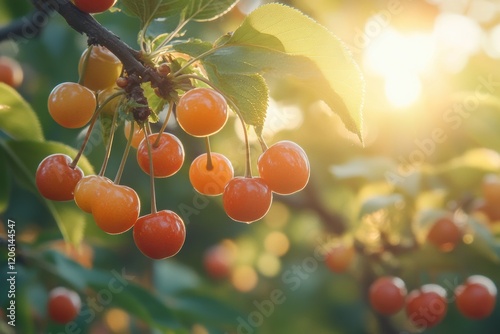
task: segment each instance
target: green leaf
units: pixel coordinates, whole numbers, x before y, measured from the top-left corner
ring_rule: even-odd
[[[152,112],[150,116],[149,117],[151,122],[155,123],[159,121],[159,113],[163,111],[164,108],[168,101],[164,99],[155,94],[149,83],[142,85],[144,92],[146,98],[147,98],[150,109],[151,108]]]
[[[7,161],[6,154],[0,146],[0,184],[2,185],[0,188],[0,214],[4,212],[7,208],[9,203],[9,199],[11,187],[11,176],[7,165]]]
[[[169,296],[184,290],[196,288],[200,283],[200,278],[193,269],[172,260],[166,261],[155,261],[153,264],[153,280],[154,286],[157,291],[165,296]]]
[[[38,267],[50,273],[82,293],[88,294],[87,287],[91,288],[97,293],[102,293],[106,292],[106,298],[113,297],[106,300],[106,307],[118,307],[128,312],[153,327],[165,329],[175,329],[180,327],[179,322],[175,318],[173,310],[171,309],[150,291],[133,282],[134,276],[130,276],[125,268],[107,271],[96,269],[87,269],[60,253],[54,250],[46,250],[41,255],[35,254],[33,259]]]
[[[219,300],[203,291],[193,290],[188,290],[176,295],[175,300],[176,309],[187,318],[188,318],[194,322],[201,322],[204,324],[209,324],[218,326],[225,325],[233,325],[242,314],[235,309],[234,307]]]
[[[331,109],[338,114],[348,129],[358,135],[362,140],[362,111],[364,96],[364,81],[361,73],[348,50],[341,41],[325,28],[295,9],[279,4],[269,4],[260,7],[251,13],[242,24],[225,43],[216,48],[212,54],[206,57],[203,61],[214,65],[220,73],[230,73],[247,74],[252,72],[265,73],[277,73],[282,76],[292,75],[302,83],[303,87],[320,99],[324,100]]]
[[[125,269],[121,271],[113,270],[111,273],[107,272],[100,272],[93,270],[86,275],[88,285],[96,291],[108,291],[111,293],[115,292],[112,296],[109,306],[117,307],[124,310],[152,326],[163,329],[177,329],[182,326],[177,320],[173,311],[169,307],[150,291],[147,290],[128,279]],[[112,283],[113,290],[109,289]]]
[[[14,139],[23,140],[29,140],[42,141],[44,138],[39,120],[29,104],[20,96],[18,92],[9,86],[3,83],[0,83],[0,129]]]
[[[496,151],[484,148],[477,148],[465,152],[461,155],[435,167],[429,166],[428,168],[428,172],[442,176],[449,181],[451,185],[460,190],[469,190],[474,188],[479,184],[480,184],[485,174],[492,173],[496,173],[500,171],[500,155]]]
[[[404,197],[400,194],[391,194],[389,195],[377,196],[370,198],[363,203],[359,215],[360,218],[365,215],[370,214],[379,210],[394,206],[395,205],[404,201]]]
[[[39,142],[26,140],[24,141],[10,141],[6,142],[0,141],[0,144],[7,156],[7,161],[11,164],[16,175],[22,183],[28,187],[33,193],[38,194],[35,181],[35,176],[36,170],[39,164],[46,156],[57,153],[62,153],[74,157],[77,152],[72,148],[57,142]],[[65,240],[70,243],[77,244],[82,240],[86,219],[86,217],[73,201],[65,202],[54,202],[43,198],[43,200],[52,214]],[[85,175],[94,174],[93,168],[85,157],[82,156],[78,164],[83,171]]]
[[[175,16],[179,16],[182,21],[192,20],[199,21],[208,21],[216,19],[229,11],[239,0],[122,0],[121,3],[127,13],[140,19],[142,23],[143,28],[153,20],[159,18],[167,18]]]
[[[269,94],[267,85],[264,79],[261,75],[257,74],[242,75],[238,74],[226,74],[218,73],[210,67],[206,67],[208,76],[212,84],[216,87],[228,98],[233,102],[241,114],[246,124],[255,126],[257,133],[261,132],[263,128],[266,116],[268,98]]]
[[[213,47],[212,43],[206,42],[199,39],[191,39],[187,41],[177,42],[173,44],[173,48],[178,52],[188,54],[193,57],[198,57],[203,54],[210,51]]]
[[[191,19],[197,21],[209,21],[214,20],[225,14],[234,7],[239,0],[183,0],[185,1],[180,0],[180,2],[184,3],[183,16],[184,19]]]

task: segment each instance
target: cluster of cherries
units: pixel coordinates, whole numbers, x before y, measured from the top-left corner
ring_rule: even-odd
[[[140,124],[133,120],[126,122],[124,127],[128,142],[117,176],[113,181],[104,176],[113,136],[121,106],[127,103],[124,90],[128,78],[121,76],[122,66],[119,60],[103,46],[91,46],[82,54],[79,65],[80,83],[64,82],[54,88],[48,97],[48,111],[56,123],[67,128],[80,128],[90,123],[87,132],[87,140],[99,115],[104,114],[113,118],[112,130],[103,167],[98,175],[85,176],[77,164],[86,144],[86,139],[74,160],[64,154],[54,154],[47,157],[39,164],[36,174],[36,184],[40,193],[47,199],[58,201],[74,200],[79,208],[92,215],[97,225],[105,232],[111,234],[121,234],[133,228],[134,241],[141,252],[154,260],[173,256],[180,250],[185,240],[186,231],[183,221],[175,212],[168,210],[156,211],[155,197],[151,213],[140,217],[140,199],[132,188],[118,184],[130,146],[137,149],[136,159],[139,166],[152,179],[152,197],[154,197],[154,179],[169,177],[178,172],[184,163],[185,153],[181,142],[174,134],[163,131],[173,110],[179,126],[188,134],[205,139],[208,151],[193,160],[189,169],[189,179],[194,189],[201,194],[209,196],[221,195],[224,209],[228,216],[236,221],[250,223],[263,218],[271,207],[273,193],[285,195],[294,193],[306,187],[310,173],[308,158],[301,147],[291,141],[280,141],[269,147],[263,143],[264,150],[258,160],[259,177],[251,177],[248,154],[246,176],[235,177],[231,162],[222,154],[211,152],[208,138],[221,130],[228,120],[228,105],[222,94],[211,88],[191,88],[183,93],[178,100],[169,102],[168,114],[159,133],[152,133],[149,124]],[[167,76],[171,73],[162,63],[157,69],[159,74]]]
[[[371,284],[369,291],[369,300],[372,308],[381,314],[386,315],[392,315],[405,308],[406,313],[413,325],[421,329],[433,327],[443,320],[447,311],[447,303],[451,301],[447,299],[447,292],[443,287],[437,284],[426,284],[412,291],[408,295],[404,281],[397,277],[385,276],[379,278]],[[493,312],[496,301],[497,289],[493,282],[487,277],[480,275],[474,275],[469,277],[460,285],[454,289],[454,301],[460,313],[465,317],[476,320],[482,319],[488,317]]]
[[[437,284],[426,284],[408,293],[404,282],[401,278],[392,276],[381,276],[371,284],[369,290],[369,301],[372,308],[383,315],[389,316],[397,313],[404,308],[408,317],[413,325],[420,329],[433,327],[443,320],[447,311],[447,304],[453,299],[460,313],[467,318],[478,320],[488,317],[493,311],[495,307],[497,291],[495,284],[487,277],[480,275],[471,275],[463,283],[454,289],[454,298],[447,297],[447,292],[443,287]],[[443,252],[451,252],[462,239],[462,231],[452,216],[444,216],[437,219],[429,229],[426,240],[429,244],[433,245]],[[350,266],[356,254],[355,246],[344,243],[340,243],[333,246],[326,255],[325,262],[329,269],[338,273],[345,272]]]

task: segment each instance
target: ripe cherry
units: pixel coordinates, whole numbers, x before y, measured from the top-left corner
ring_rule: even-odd
[[[57,287],[50,291],[48,299],[47,309],[49,317],[54,321],[61,324],[65,324],[75,319],[79,313],[81,308],[81,301],[80,297],[76,292],[63,287]]]
[[[116,2],[116,0],[74,0],[75,4],[75,6],[83,12],[91,14],[100,13],[104,12],[111,8]]]
[[[185,242],[186,232],[184,223],[180,217],[174,212],[167,210],[164,210],[146,215],[139,218],[136,223],[133,230],[133,238],[138,249],[145,255],[153,259],[162,259],[174,256],[179,252]]]
[[[163,132],[161,136],[158,146],[154,146],[155,141],[157,140],[158,134],[152,134],[147,137],[151,145],[152,159],[153,160],[154,176],[159,178],[168,177],[179,171],[183,164],[185,155],[184,154],[184,149],[180,140],[175,135]],[[139,145],[137,149],[137,161],[142,170],[149,175],[150,171],[149,157],[147,143],[144,139]]]
[[[97,225],[105,232],[111,234],[119,234],[127,231],[134,226],[139,216],[140,210],[140,201],[138,195],[132,188],[125,186],[112,183],[103,183],[99,192],[95,194],[95,198],[91,203],[91,208],[92,214]]]
[[[233,257],[230,251],[223,245],[219,244],[207,249],[205,253],[204,252],[203,263],[204,267],[208,275],[215,279],[221,279],[229,277],[231,273],[231,268],[233,261]]]
[[[74,190],[77,184],[84,176],[83,172],[79,167],[71,168],[70,165],[72,161],[70,157],[64,154],[54,154],[48,156],[42,160],[37,169],[35,179],[38,190],[42,196],[48,199],[56,201],[65,201],[72,200],[74,196]]]
[[[475,275],[467,278],[464,284],[460,285],[455,289],[456,305],[461,314],[470,319],[482,319],[488,317],[493,311],[495,307],[497,291],[495,284],[487,277],[479,275]]]
[[[444,252],[452,251],[460,241],[462,237],[462,233],[460,229],[454,221],[449,217],[442,217],[435,222],[429,231],[427,236],[427,240],[434,245]]]
[[[201,194],[213,196],[222,194],[226,185],[234,176],[234,171],[231,163],[224,155],[211,152],[211,158],[212,166],[208,167],[207,164],[207,154],[203,154],[194,159],[189,170],[189,178],[193,188]]]
[[[137,149],[139,145],[144,138],[144,133],[142,129],[136,124],[135,123],[132,139],[131,145],[132,147]],[[124,134],[126,139],[128,140],[130,133],[131,122],[130,121],[126,121],[124,125]]]
[[[177,120],[180,126],[190,135],[198,137],[202,137],[212,135],[220,131],[227,121],[228,117],[227,104],[223,96],[214,90],[206,88],[195,88],[182,95],[177,106],[176,113]]]
[[[379,278],[370,285],[369,292],[369,297],[370,303],[374,310],[384,315],[392,315],[400,311],[405,306],[405,299],[407,292],[405,284],[399,277],[385,276]]]
[[[100,13],[105,11],[111,8],[116,2],[116,0],[74,0],[75,5],[82,11],[88,13]]]
[[[118,58],[106,48],[102,46],[97,45],[86,49],[81,56],[78,68],[79,74],[81,77],[83,74],[83,85],[94,91],[102,90],[115,85],[116,81],[120,75],[122,70],[122,64]],[[88,54],[91,49],[85,68],[85,73],[83,73],[84,69],[85,60]],[[101,3],[96,1],[92,2]]]
[[[342,273],[346,271],[349,267],[354,259],[356,253],[353,245],[349,244],[342,243],[338,243],[330,247],[326,254],[325,261],[327,267],[332,271],[338,273]]]
[[[435,284],[426,284],[418,289],[411,291],[406,300],[406,313],[413,325],[422,330],[432,327],[436,325],[443,320],[447,312],[446,291],[443,287]]]
[[[76,83],[66,82],[58,85],[53,89],[49,95],[48,104],[48,110],[53,119],[60,125],[67,128],[78,128],[82,127],[88,123],[92,117],[95,111],[97,103],[94,93],[85,87]]]
[[[235,177],[226,184],[223,195],[223,206],[226,213],[229,217],[238,222],[251,223],[264,217],[269,210],[272,203],[272,192],[262,178]]]
[[[0,81],[10,86],[15,88],[21,85],[23,78],[23,71],[19,63],[15,60],[11,58],[4,56],[0,56]]]
[[[74,198],[75,202],[79,208],[88,213],[92,213],[92,204],[96,198],[99,198],[102,192],[106,191],[107,187],[110,187],[112,184],[111,180],[103,176],[91,175],[82,178],[77,184],[74,190]]]
[[[307,156],[303,149],[298,145],[290,141],[280,141],[268,148],[259,158],[258,165],[260,177],[267,183],[271,190],[279,194],[287,195],[292,194],[301,190],[307,185],[310,174],[310,168]]]
[[[481,186],[482,195],[486,202],[494,204],[500,202],[500,177],[496,174],[488,174],[483,178]]]

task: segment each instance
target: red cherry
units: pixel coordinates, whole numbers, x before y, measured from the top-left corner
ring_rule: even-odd
[[[379,278],[374,282],[371,285],[369,289],[369,297],[370,303],[374,310],[384,315],[392,315],[400,311],[405,306],[405,299],[407,292],[405,284],[399,277],[384,276]]]
[[[407,296],[406,303],[406,313],[412,323],[418,328],[423,330],[434,326],[441,322],[445,316],[447,311],[446,290],[441,286],[434,284],[428,284],[422,286],[420,289],[414,290]]]
[[[233,258],[229,250],[222,245],[217,245],[210,248],[206,251],[204,255],[203,262],[204,267],[208,274],[210,276],[216,279],[221,279],[229,277],[231,273],[231,266]]]
[[[71,168],[70,166],[72,159],[68,156],[64,154],[54,154],[48,156],[42,160],[37,169],[35,177],[36,185],[41,195],[48,199],[56,201],[63,201],[72,200],[74,196],[74,190],[77,184],[83,177],[83,172],[79,167]]]
[[[185,242],[186,232],[184,223],[180,217],[174,212],[167,210],[164,210],[146,215],[139,218],[136,223],[133,230],[133,238],[138,249],[145,255],[153,259],[162,259],[174,256],[179,252]]]
[[[431,228],[427,236],[427,240],[431,243],[438,247],[441,251],[446,252],[453,250],[460,241],[462,237],[462,233],[460,229],[457,225],[450,217],[444,217],[437,220]]]
[[[238,222],[251,223],[264,217],[269,210],[272,202],[272,192],[264,181],[260,178],[236,177],[229,181],[225,188],[223,195],[223,206],[226,213],[229,217]]]
[[[495,307],[497,291],[495,284],[487,277],[479,275],[474,275],[467,278],[466,282],[455,289],[456,303],[458,310],[466,317],[472,319],[482,319],[488,317],[493,311]]]
[[[50,291],[49,295],[47,308],[49,317],[54,321],[58,323],[64,324],[68,323],[77,317],[80,311],[81,307],[81,300],[79,295],[74,291],[67,289],[63,287],[59,287]]]
[[[160,178],[172,176],[174,174],[179,171],[183,164],[185,155],[184,153],[184,149],[180,140],[175,136],[165,132],[161,134],[161,138],[159,143],[155,148],[154,144],[157,140],[158,134],[152,134],[147,137],[151,145],[152,158],[153,162],[154,176]],[[142,170],[149,175],[150,171],[149,155],[148,150],[147,143],[144,139],[139,145],[137,149],[137,161]]]
[[[259,158],[258,165],[260,177],[266,182],[271,190],[279,194],[287,195],[292,194],[301,190],[307,185],[310,174],[310,168],[307,156],[303,149],[298,145],[290,141],[280,141],[268,148]]]
[[[111,8],[116,2],[116,0],[74,0],[75,5],[82,11],[88,13],[92,14],[93,13],[100,13],[105,11]]]

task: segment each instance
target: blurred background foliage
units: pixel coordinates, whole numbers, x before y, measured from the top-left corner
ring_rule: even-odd
[[[174,122],[168,128],[184,142],[187,162],[177,176],[157,181],[158,208],[178,211],[187,225],[187,242],[174,260],[150,261],[135,248],[131,233],[110,237],[97,228],[88,214],[82,253],[71,260],[61,254],[67,252],[51,214],[40,199],[13,180],[8,208],[0,217],[5,226],[7,219],[15,219],[18,250],[18,333],[64,333],[64,326],[56,326],[47,320],[45,304],[49,287],[66,284],[82,293],[84,303],[104,289],[114,273],[125,271],[133,280],[104,307],[95,308],[95,317],[81,315],[77,324],[82,333],[236,333],[239,325],[241,333],[388,333],[387,327],[399,333],[412,332],[403,311],[388,320],[373,313],[366,300],[366,288],[375,275],[400,274],[410,290],[430,281],[440,283],[450,292],[470,274],[485,274],[500,287],[500,225],[472,212],[471,203],[481,198],[481,179],[487,174],[500,173],[500,66],[500,2],[492,0],[360,1],[326,0],[279,1],[297,8],[324,25],[345,42],[363,71],[367,85],[364,112],[364,147],[324,105],[302,92],[289,80],[272,78],[270,107],[264,134],[268,144],[284,139],[293,140],[304,148],[311,162],[310,188],[290,198],[276,197],[270,212],[263,220],[248,226],[233,222],[224,214],[220,199],[198,196],[188,182],[188,163],[205,150],[203,141],[184,134]],[[69,28],[56,14],[39,37],[19,44],[1,42],[0,53],[19,59],[26,74],[20,92],[38,114],[47,140],[60,141],[77,149],[84,133],[59,127],[49,116],[45,102],[52,88],[62,81],[78,81],[77,64],[87,40]],[[463,243],[450,253],[442,253],[424,242],[431,221],[444,212],[458,209],[465,214]],[[211,23],[189,23],[185,34],[211,41],[236,28],[247,13],[265,1],[243,0],[227,15]],[[500,305],[486,321],[472,321],[460,316],[452,302],[444,322],[426,333],[498,333],[500,326]],[[315,254],[317,248],[328,243],[356,239],[359,251],[347,274],[333,274]],[[236,176],[244,173],[244,146],[240,132],[233,116],[224,130],[212,139],[212,150],[226,154],[234,164]],[[135,49],[138,20],[116,12],[97,15],[96,19]],[[149,207],[149,179],[138,167],[132,153],[121,182],[134,188],[141,198],[144,215]],[[30,11],[27,1],[0,0],[0,26]],[[387,234],[391,244],[398,245],[415,238],[424,245],[415,250],[374,257]],[[105,151],[100,136],[93,137],[85,154],[96,169],[100,166]],[[120,127],[108,170],[110,174],[117,169],[125,141]],[[263,300],[269,300],[276,289],[284,294],[271,313],[255,316]],[[208,253],[224,258],[208,269],[204,262]],[[333,233],[339,221],[347,225],[347,233],[341,238]],[[169,31],[168,22],[155,22],[154,30]],[[255,139],[251,147],[256,160],[260,147]],[[241,321],[258,324],[242,329]],[[0,301],[4,307],[7,299],[2,291]],[[154,329],[156,323],[173,330]],[[223,264],[230,261],[227,277]]]

